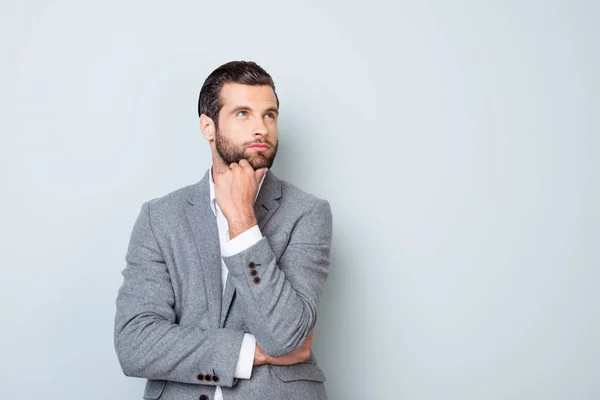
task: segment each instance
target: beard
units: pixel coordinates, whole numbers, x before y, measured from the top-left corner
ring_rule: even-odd
[[[241,144],[237,144],[229,140],[219,133],[221,132],[217,128],[215,136],[215,144],[217,152],[225,164],[229,165],[232,163],[239,163],[239,161],[246,158],[255,171],[261,168],[268,168],[270,169],[273,164],[277,151],[278,143],[274,144],[266,140],[259,140]],[[259,143],[269,145],[271,149],[264,151],[255,151],[251,153],[247,148],[248,146]]]

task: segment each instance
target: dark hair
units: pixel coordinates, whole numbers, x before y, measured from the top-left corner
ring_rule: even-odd
[[[250,61],[232,61],[222,65],[213,71],[206,79],[200,91],[198,103],[198,115],[205,114],[213,120],[217,129],[218,127],[218,116],[223,104],[220,94],[222,88],[225,83],[236,83],[255,86],[268,85],[273,89],[277,102],[279,108],[279,101],[275,90],[275,86],[272,78],[264,69],[254,62]]]

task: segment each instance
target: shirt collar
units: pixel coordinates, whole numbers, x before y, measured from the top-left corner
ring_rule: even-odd
[[[209,176],[210,198],[210,202],[211,208],[216,217],[217,213],[217,209],[220,213],[221,212],[220,208],[217,203],[216,201],[214,185],[213,177],[212,172],[212,164],[209,170]],[[261,179],[257,193],[255,199],[256,200],[260,191],[266,175],[266,172]]]

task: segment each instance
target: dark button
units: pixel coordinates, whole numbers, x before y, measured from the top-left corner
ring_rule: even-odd
[[[254,269],[256,266],[257,265],[253,262],[250,262],[248,265],[248,266],[250,269]]]
[[[256,269],[252,269],[254,270],[251,270],[250,274],[253,276],[255,276],[259,273],[258,272]]]
[[[200,374],[197,376],[198,380],[202,380],[201,381],[205,379],[205,378],[203,374]]]
[[[208,374],[205,375],[205,380],[207,381],[211,381],[212,379],[212,375]]]
[[[209,400],[209,397],[206,395],[201,395],[199,398],[199,400]]]
[[[255,284],[259,284],[261,280],[260,277],[257,276],[253,278],[255,279],[253,280]]]
[[[213,375],[212,380],[212,381],[216,383],[217,382],[219,382],[219,377],[217,375]]]

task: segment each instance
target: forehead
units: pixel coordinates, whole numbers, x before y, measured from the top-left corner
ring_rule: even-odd
[[[273,90],[270,86],[266,85],[257,86],[234,83],[225,83],[222,88],[220,95],[223,108],[232,108],[240,105],[253,106],[262,108],[277,107],[277,101]]]

